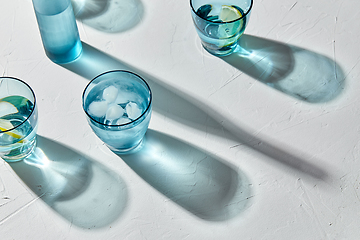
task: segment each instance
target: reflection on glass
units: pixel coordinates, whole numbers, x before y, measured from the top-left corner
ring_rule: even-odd
[[[123,180],[112,171],[97,163],[92,161],[72,150],[60,144],[46,138],[38,136],[38,146],[30,156],[23,161],[9,164],[27,186],[47,204],[63,217],[76,226],[83,228],[97,228],[106,227],[118,218],[126,207],[127,199],[127,189]]]
[[[141,147],[136,153],[127,155],[119,155],[123,160],[140,176],[156,189],[176,203],[195,215],[205,220],[216,221],[226,220],[235,217],[248,208],[251,196],[251,185],[245,175],[220,159],[186,143],[180,140],[153,130],[148,130],[147,134]]]
[[[317,103],[330,101],[339,95],[344,87],[345,76],[340,66],[335,62],[327,57],[317,53],[297,47],[284,44],[266,39],[248,35],[243,35],[240,39],[239,47],[233,54],[222,59],[245,73],[275,89],[301,100],[312,103]]]

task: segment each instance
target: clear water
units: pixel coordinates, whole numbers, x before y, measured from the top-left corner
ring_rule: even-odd
[[[63,63],[70,62],[74,60],[79,57],[82,51],[82,45],[80,40],[75,18],[70,0],[68,7],[64,10],[56,14],[47,15],[39,12],[35,10],[36,15],[43,43],[47,56],[54,62],[59,63]]]
[[[243,33],[245,29],[247,22],[248,15],[236,21],[222,21],[220,16],[223,9],[226,5],[216,4],[207,4],[198,8],[196,12],[196,16],[193,12],[193,17],[196,27],[196,29],[202,41],[203,46],[211,53],[216,55],[220,55],[225,54],[231,52],[236,46],[238,40]],[[243,17],[244,11],[240,7],[236,6],[226,6],[227,9],[233,9],[234,12],[239,12]]]
[[[88,114],[92,115],[89,110],[89,105],[95,101],[104,101],[103,94],[104,89],[110,86],[115,86],[118,90],[117,96],[115,101],[109,103],[109,106],[113,104],[117,104],[125,109],[127,104],[130,102],[136,103],[142,110],[142,115],[138,118],[123,124],[117,124],[118,119],[113,120],[111,121],[107,120],[105,116],[90,116],[92,117],[87,119],[91,127],[98,137],[113,151],[117,153],[121,153],[135,148],[141,141],[148,128],[151,115],[151,107],[143,114],[150,102],[150,98],[148,90],[140,83],[123,79],[117,81],[112,79],[101,82],[91,89],[84,102],[84,108]],[[126,112],[121,116],[127,118],[127,114]]]
[[[36,143],[36,136],[37,124],[36,115],[35,111],[28,119],[28,117],[33,110],[34,106],[32,102],[23,97],[19,96],[10,96],[0,100],[3,101],[8,102],[16,107],[18,111],[17,113],[9,114],[4,116],[0,116],[0,157],[7,161],[16,161],[25,157],[30,153],[31,153]],[[13,127],[18,127],[11,131],[5,131],[10,122]]]

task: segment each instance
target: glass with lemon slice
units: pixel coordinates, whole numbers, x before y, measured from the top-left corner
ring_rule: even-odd
[[[218,56],[224,56],[232,53],[238,45],[238,40],[244,32],[249,19],[253,3],[253,0],[213,0],[190,0],[190,3],[192,11],[192,16],[194,23],[202,44],[205,49],[212,54]]]
[[[37,112],[34,93],[28,84],[18,79],[10,77],[0,77],[0,157],[7,162],[12,162],[21,160],[28,156],[32,152],[35,147],[36,143],[37,117]]]

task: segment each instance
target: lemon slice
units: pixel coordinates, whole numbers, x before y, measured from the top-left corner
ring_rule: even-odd
[[[2,117],[6,115],[13,114],[18,112],[18,109],[12,104],[6,101],[4,101],[0,100],[0,117]]]
[[[13,128],[14,128],[14,126],[11,122],[11,121],[6,119],[2,119],[2,117],[12,114],[14,114],[18,113],[18,109],[11,103],[7,101],[9,98],[10,97],[5,97],[7,98],[0,99],[0,131],[1,131],[10,136],[17,139],[21,139],[23,138],[22,134],[15,130],[9,132],[5,132],[7,131]],[[21,140],[19,142],[21,143],[25,140]]]
[[[14,127],[9,120],[4,119],[0,119],[0,131],[6,131],[13,128]],[[22,139],[23,137],[18,131],[14,130],[10,132],[6,132],[4,133],[14,138],[18,139]],[[25,140],[21,140],[20,143],[21,143]]]
[[[2,131],[6,131],[13,128],[14,127],[9,120],[3,119],[0,118],[0,130]]]
[[[242,13],[236,8],[232,6],[224,5],[222,5],[222,7],[221,11],[219,15],[220,20],[222,20],[224,22],[228,22],[233,21],[242,17]]]

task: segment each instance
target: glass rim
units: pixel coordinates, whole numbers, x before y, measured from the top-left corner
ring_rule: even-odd
[[[131,124],[137,121],[143,117],[149,110],[152,104],[152,92],[150,87],[148,84],[142,77],[135,73],[130,71],[124,70],[111,70],[102,73],[93,78],[86,86],[83,92],[82,99],[82,107],[87,116],[93,121],[99,124],[104,126],[115,127],[126,126]],[[148,104],[147,103],[147,107],[141,115],[137,118],[126,123],[122,124],[107,124],[100,122],[96,120],[89,114],[85,108],[85,94],[89,86],[98,78],[106,74],[113,73],[117,73],[115,72],[122,73],[127,73],[135,76],[141,80],[145,85],[145,87],[149,90],[149,94],[150,100]]]
[[[253,4],[253,0],[250,0],[250,6],[248,10],[239,18],[235,19],[231,21],[223,22],[217,22],[210,20],[204,18],[198,15],[194,8],[192,3],[193,1],[194,0],[190,0],[190,5],[192,10],[196,15],[197,16],[207,22],[219,24],[226,24],[235,22],[240,20],[246,17],[250,12],[252,8]]]
[[[0,129],[0,133],[3,133],[12,131],[18,128],[22,125],[34,114],[36,107],[36,99],[35,94],[33,90],[30,86],[29,84],[28,84],[24,81],[20,79],[13,77],[3,76],[5,77],[0,77],[0,86],[1,84],[3,79],[7,79],[14,80],[18,81],[26,86],[30,91],[34,99],[34,101],[33,105],[34,105],[33,109],[32,109],[30,114],[27,116],[25,120],[24,120],[18,125],[12,128],[8,129],[4,131],[1,131]]]

